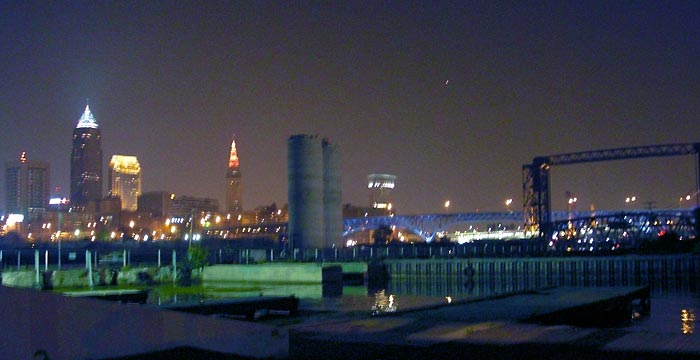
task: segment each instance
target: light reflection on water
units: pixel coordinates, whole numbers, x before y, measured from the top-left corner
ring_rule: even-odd
[[[697,336],[698,322],[695,314],[700,307],[700,294],[696,292],[694,293],[673,293],[653,294],[651,300],[651,310],[649,315],[640,319],[624,329],[634,332],[657,333],[680,333],[686,335],[693,336]]]
[[[391,294],[387,295],[385,290],[383,289],[376,292],[374,296],[375,298],[374,304],[373,304],[371,309],[372,315],[376,315],[380,313],[387,313],[396,312],[398,304],[395,300],[395,295]]]
[[[681,309],[681,332],[684,334],[694,334],[696,326],[695,310],[691,308],[692,309]]]
[[[633,323],[625,330],[655,333],[680,333],[688,335],[696,335],[700,325],[696,314],[700,306],[700,289],[697,281],[691,281],[687,279],[670,277],[663,282],[658,280],[650,285],[651,299],[651,312],[647,315],[631,319]],[[400,300],[404,295],[419,296],[434,296],[451,297],[455,299],[464,299],[490,296],[512,292],[533,290],[544,281],[535,277],[518,281],[504,280],[500,278],[488,279],[466,282],[459,276],[425,276],[414,279],[404,278],[390,281],[386,290],[396,295]]]

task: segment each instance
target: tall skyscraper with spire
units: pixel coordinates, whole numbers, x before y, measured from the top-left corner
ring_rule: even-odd
[[[93,201],[99,201],[102,197],[103,180],[102,173],[102,166],[103,156],[101,146],[101,135],[98,125],[87,104],[85,110],[80,119],[73,133],[71,160],[71,181],[70,185],[71,197],[70,196],[71,206],[77,209],[84,209],[88,202]]]
[[[239,170],[239,159],[236,146],[235,134],[231,144],[228,166],[226,177],[226,211],[230,214],[239,214],[242,212],[241,191],[241,174]]]

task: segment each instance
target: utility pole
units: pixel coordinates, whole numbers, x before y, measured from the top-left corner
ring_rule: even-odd
[[[188,249],[191,248],[193,232],[194,220],[194,210],[196,209],[191,209],[190,212],[190,224],[188,240]]]
[[[648,201],[644,202],[645,205],[649,212],[652,212],[655,206],[656,202],[657,201],[652,200],[650,201]]]
[[[59,208],[58,214],[57,233],[58,240],[57,238],[58,244],[58,261],[57,266],[58,270],[61,270],[61,257],[62,253],[61,248],[61,231],[63,214],[62,213]]]

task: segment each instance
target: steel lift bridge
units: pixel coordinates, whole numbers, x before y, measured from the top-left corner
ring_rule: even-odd
[[[619,224],[626,223],[632,228],[637,229],[646,228],[643,224],[659,226],[674,226],[670,230],[682,230],[686,232],[690,228],[696,237],[700,235],[700,208],[693,211],[670,211],[654,212],[655,215],[645,212],[590,214],[572,219],[561,220],[553,218],[551,209],[550,186],[550,170],[552,166],[556,166],[616,160],[692,155],[696,156],[696,189],[700,192],[700,143],[683,143],[675,144],[656,145],[599,150],[535,157],[531,164],[526,164],[522,166],[523,182],[523,213],[525,226],[532,233],[538,234],[540,239],[549,241],[558,232],[566,230],[572,221],[580,227],[589,227],[591,232],[593,227],[598,227],[602,224]],[[603,225],[603,228],[610,229],[609,225]]]

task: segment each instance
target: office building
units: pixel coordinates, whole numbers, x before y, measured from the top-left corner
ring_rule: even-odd
[[[141,193],[141,169],[137,157],[133,156],[119,155],[113,155],[110,161],[108,177],[109,185],[109,197],[117,197],[121,199],[121,210],[136,211],[138,207],[138,198]]]
[[[239,160],[236,146],[235,137],[232,141],[229,154],[228,166],[226,176],[226,206],[225,211],[229,214],[237,215],[242,212],[241,193],[241,174],[239,168]]]
[[[367,176],[368,182],[369,206],[373,209],[383,210],[387,214],[395,213],[392,195],[392,192],[395,186],[396,175],[386,174],[371,174]]]
[[[164,191],[157,191],[153,192],[142,193],[138,198],[138,208],[139,212],[146,214],[150,217],[155,218],[165,218],[169,216],[170,210],[170,201],[175,198],[175,194]]]
[[[88,105],[85,109],[73,133],[70,176],[71,207],[76,210],[85,210],[87,204],[91,201],[96,202],[101,200],[103,183],[102,172],[102,164],[103,158],[101,146],[101,135],[98,125]]]
[[[189,196],[177,196],[173,193],[161,191],[143,193],[138,199],[138,206],[139,212],[143,213],[155,218],[178,218],[182,219],[189,218],[193,213],[196,218],[200,218],[202,214],[213,214],[219,212],[219,201],[215,199]]]
[[[50,188],[49,180],[50,175],[49,166],[46,162],[28,161],[26,152],[22,152],[19,160],[6,163],[5,169],[6,201],[6,211],[9,213],[20,214],[27,218],[32,218],[48,209],[49,204]]]

